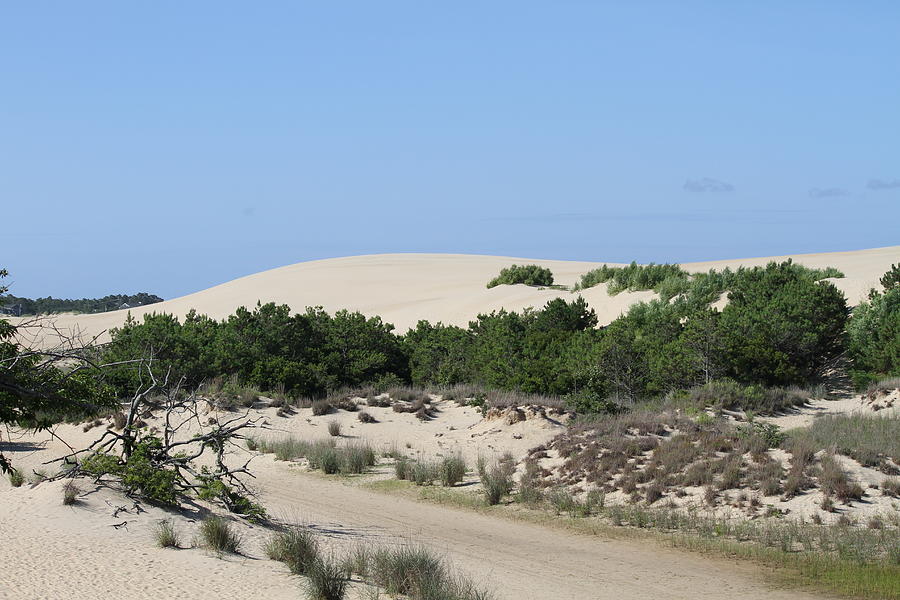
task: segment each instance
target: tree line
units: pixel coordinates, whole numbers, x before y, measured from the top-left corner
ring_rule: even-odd
[[[341,310],[332,315],[317,307],[293,314],[287,305],[264,304],[240,309],[220,322],[192,311],[183,320],[167,314],[146,314],[140,322],[130,317],[123,326],[112,331],[112,341],[102,349],[102,360],[109,363],[152,352],[157,369],[171,369],[195,384],[220,375],[237,375],[243,382],[263,390],[279,389],[297,396],[317,397],[342,387],[369,384],[450,385],[467,382],[498,389],[565,396],[581,411],[599,411],[720,379],[761,386],[807,385],[816,381],[827,367],[849,352],[856,381],[863,383],[880,375],[900,374],[900,292],[897,287],[875,293],[851,315],[844,295],[829,282],[810,275],[810,270],[788,261],[730,272],[724,277],[702,276],[687,281],[684,292],[674,297],[637,304],[606,327],[597,328],[597,316],[581,297],[551,300],[540,309],[517,312],[501,310],[479,315],[465,327],[422,321],[403,335],[379,318]],[[134,385],[136,375],[127,366],[113,371],[110,381],[123,391]],[[721,311],[709,307],[721,286],[727,285],[728,303]]]

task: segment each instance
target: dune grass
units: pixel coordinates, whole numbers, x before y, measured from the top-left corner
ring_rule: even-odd
[[[200,530],[200,534],[203,545],[209,549],[219,553],[226,553],[237,554],[242,543],[242,539],[240,535],[233,531],[227,520],[217,516],[209,516],[201,522]]]
[[[285,563],[293,574],[306,575],[320,559],[319,544],[313,532],[304,527],[294,527],[275,534],[266,544],[265,551],[268,558]]]
[[[884,458],[889,457],[896,461],[900,461],[900,417],[858,414],[826,415],[816,419],[808,428],[792,430],[788,435],[792,440],[802,440],[817,448],[834,448],[837,453],[851,457],[865,466],[876,468],[885,468]]]
[[[260,452],[274,454],[276,459],[287,461],[306,458],[311,468],[330,475],[335,474],[350,475],[364,473],[377,462],[376,453],[367,442],[357,441],[338,447],[335,438],[330,438],[311,442],[292,436],[284,436],[279,438],[256,438],[248,439],[248,448],[250,444]]]
[[[165,519],[159,521],[154,531],[154,534],[157,546],[161,548],[178,548],[179,544],[179,539],[173,523],[171,519]]]

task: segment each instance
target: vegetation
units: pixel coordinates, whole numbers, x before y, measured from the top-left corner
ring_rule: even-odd
[[[74,480],[70,479],[63,485],[63,504],[68,506],[76,503],[82,490],[79,487]]]
[[[308,580],[307,597],[311,600],[343,600],[347,585],[347,574],[342,565],[332,558],[319,558],[312,565],[307,574]]]
[[[163,519],[158,522],[154,533],[157,546],[161,548],[178,548],[179,544],[178,536],[171,519]]]
[[[162,302],[163,299],[155,295],[142,292],[132,295],[123,294],[109,295],[101,298],[89,299],[61,299],[50,297],[32,299],[10,295],[6,295],[3,305],[10,307],[18,305],[17,315],[28,315],[49,314],[66,312],[85,313],[97,313],[118,310],[125,305],[130,308]]]
[[[549,286],[553,285],[554,279],[552,273],[549,269],[535,265],[514,265],[510,267],[503,268],[498,276],[493,279],[487,284],[487,288],[492,288],[501,285],[506,285],[523,284],[533,286]]]
[[[888,461],[900,462],[900,416],[887,416],[856,414],[846,415],[825,415],[814,420],[810,427],[790,432],[790,439],[818,448],[833,448],[835,452],[853,458],[862,465],[883,470],[891,475],[893,468]]]
[[[666,280],[676,280],[687,281],[689,274],[676,264],[658,264],[638,265],[635,261],[626,267],[612,267],[604,265],[583,275],[577,289],[586,289],[600,284],[610,282],[607,288],[610,295],[615,295],[622,291],[655,290]]]
[[[209,516],[201,522],[200,533],[203,544],[208,548],[218,553],[226,553],[237,554],[241,544],[241,538],[237,533],[233,531],[229,523],[223,518],[216,516]]]
[[[8,477],[11,485],[14,487],[20,487],[24,484],[25,480],[24,475],[20,471],[13,469],[8,473]]]
[[[853,361],[853,377],[859,388],[863,388],[870,383],[882,377],[900,375],[900,286],[894,285],[883,293],[871,292],[868,302],[863,303],[856,307],[847,326],[849,353]]]
[[[376,456],[374,450],[366,442],[355,442],[339,447],[332,438],[315,442],[310,442],[291,436],[285,436],[280,438],[254,438],[252,444],[261,452],[274,454],[276,459],[288,461],[306,458],[311,469],[321,470],[326,474],[342,474],[347,475],[364,473],[368,468],[376,464]]]
[[[304,527],[293,527],[275,534],[265,546],[265,551],[268,558],[285,563],[292,573],[299,575],[307,575],[320,558],[319,545],[317,539],[312,531]]]

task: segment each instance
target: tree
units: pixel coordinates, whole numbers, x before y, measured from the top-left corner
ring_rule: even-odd
[[[892,264],[890,270],[884,274],[880,281],[886,292],[896,288],[900,287],[900,264]]]
[[[849,352],[854,364],[853,368],[858,374],[856,378],[859,383],[863,383],[867,380],[882,375],[900,375],[900,286],[895,286],[882,294],[874,293],[867,302],[856,307],[847,326]]]
[[[764,269],[744,270],[735,277],[729,300],[719,319],[719,331],[723,344],[726,373],[738,381],[770,385],[805,384],[818,375],[843,349],[843,333],[849,311],[844,294],[829,282],[815,281],[807,272],[788,261],[780,264],[771,263]]]
[[[59,421],[92,415],[102,408],[112,406],[115,401],[111,388],[103,382],[101,368],[73,339],[62,339],[55,347],[39,350],[23,347],[18,338],[24,331],[43,326],[42,321],[34,321],[16,326],[0,318],[0,424],[36,430],[46,430]],[[0,470],[7,472],[13,468],[8,459],[0,452]],[[0,270],[0,279],[7,276],[7,270]],[[0,285],[0,298],[8,288]]]

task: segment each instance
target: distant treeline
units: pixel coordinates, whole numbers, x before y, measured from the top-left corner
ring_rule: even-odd
[[[93,313],[104,312],[156,303],[164,300],[158,296],[142,292],[133,295],[121,294],[109,295],[102,298],[64,299],[49,297],[33,299],[8,295],[4,296],[0,308],[5,308],[5,312],[9,312],[18,316],[24,315],[48,314],[65,312],[86,313]]]
[[[113,341],[102,350],[107,363],[152,353],[161,374],[170,368],[192,386],[221,375],[231,375],[262,390],[280,390],[296,396],[320,396],[343,387],[370,384],[382,387],[404,383],[444,386],[467,383],[498,389],[566,396],[573,407],[585,412],[610,410],[717,380],[730,380],[745,386],[784,386],[813,384],[839,357],[849,354],[855,379],[861,385],[876,376],[900,374],[900,285],[874,295],[851,315],[842,291],[790,261],[731,272],[711,288],[726,286],[729,302],[721,311],[710,307],[709,276],[687,280],[688,289],[676,297],[637,304],[606,327],[598,328],[596,315],[582,298],[550,300],[542,309],[481,314],[465,328],[423,321],[401,336],[379,318],[341,310],[332,315],[316,307],[294,315],[288,306],[271,304],[239,309],[221,322],[191,311],[183,320],[164,314],[145,315],[141,322],[131,319],[111,333]],[[132,393],[140,373],[128,366],[116,371],[112,381],[124,395]]]

